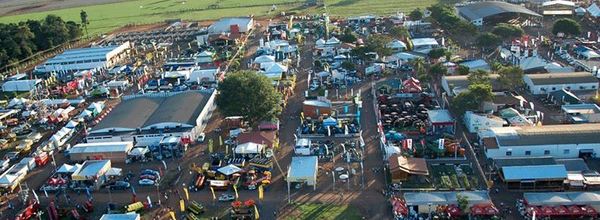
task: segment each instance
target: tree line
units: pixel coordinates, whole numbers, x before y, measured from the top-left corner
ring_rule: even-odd
[[[28,57],[40,51],[46,50],[78,38],[83,35],[81,25],[73,21],[64,21],[61,17],[54,15],[48,15],[42,20],[29,20],[16,23],[0,23],[0,68],[4,67],[8,65]]]

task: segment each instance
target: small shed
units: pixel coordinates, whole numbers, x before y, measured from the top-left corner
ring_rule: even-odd
[[[549,165],[516,166],[502,167],[501,172],[501,178],[507,185],[509,189],[563,189],[563,182],[568,178],[566,167],[561,164],[551,164]]]
[[[248,143],[239,144],[235,149],[235,154],[258,154],[262,153],[265,146],[266,145],[250,142],[246,142]]]
[[[317,179],[318,167],[318,160],[317,156],[297,156],[292,158],[292,160],[288,170],[287,176],[288,190],[288,197],[290,192],[291,183],[305,183],[308,185],[313,186],[314,190],[316,190]]]
[[[332,109],[332,103],[328,100],[307,100],[303,102],[303,113],[305,117],[317,118],[322,115],[326,114],[327,115],[331,115]]]
[[[408,179],[410,175],[418,175],[425,176],[429,175],[429,173],[426,160],[423,158],[406,157],[404,156],[392,155],[389,159],[389,170],[391,177],[392,182],[396,183],[404,181]]]
[[[431,130],[435,133],[445,133],[454,134],[455,132],[455,121],[448,110],[444,109],[440,109],[436,110],[427,110],[428,116],[428,122]]]
[[[237,140],[238,144],[251,143],[259,143],[266,146],[266,147],[271,148],[276,147],[278,144],[277,132],[275,131],[252,131],[250,132],[242,133],[238,135]]]

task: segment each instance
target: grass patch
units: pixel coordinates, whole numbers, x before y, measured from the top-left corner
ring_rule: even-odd
[[[277,12],[270,15],[285,11],[289,11],[294,8],[294,12],[312,14],[325,12],[324,8],[306,8],[302,6],[306,0],[233,0],[223,1],[219,0],[187,1],[183,5],[181,0],[135,0],[113,3],[78,7],[0,17],[0,23],[7,23],[23,21],[30,19],[40,20],[49,14],[59,15],[65,20],[80,22],[79,12],[84,9],[87,13],[90,21],[88,29],[90,34],[101,34],[129,24],[144,24],[160,22],[169,19],[180,18],[186,20],[209,20],[224,17],[253,15],[258,16],[267,16],[273,4],[277,4]],[[409,12],[414,9],[427,7],[438,2],[440,0],[402,1],[378,0],[326,0],[327,12],[334,16],[347,16],[371,14],[382,15],[387,15],[399,12]]]
[[[350,220],[361,219],[361,217],[356,209],[348,205],[318,204],[320,203],[304,203],[293,206],[293,213],[284,219],[291,220],[311,220],[315,219],[324,220]]]

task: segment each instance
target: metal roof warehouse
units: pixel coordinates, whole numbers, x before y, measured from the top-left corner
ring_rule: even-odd
[[[143,142],[159,142],[164,136],[187,137],[192,139],[201,133],[214,108],[215,90],[204,90],[200,91],[193,91],[162,93],[157,93],[138,95],[127,97],[90,131],[87,138],[88,142],[126,141]]]
[[[132,46],[128,41],[120,45],[101,47],[94,47],[73,49],[67,50],[61,54],[49,59],[43,64],[35,67],[35,72],[40,73],[45,73],[65,71],[69,72],[74,71],[99,69],[100,68],[109,68],[113,66],[124,57],[123,54]]]

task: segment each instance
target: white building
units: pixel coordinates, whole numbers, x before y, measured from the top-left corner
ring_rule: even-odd
[[[250,31],[254,25],[254,20],[250,17],[233,17],[229,18],[223,18],[209,26],[208,30],[210,34],[231,33],[236,31],[231,29],[237,27],[239,33],[246,33]]]
[[[465,124],[470,133],[476,133],[481,130],[488,130],[495,127],[502,127],[508,124],[505,120],[499,117],[492,115],[482,114],[478,114],[471,111],[467,111],[463,118]]]
[[[437,41],[433,38],[416,38],[411,40],[412,44],[413,51],[416,52],[424,54],[428,54],[432,49],[438,48],[440,47]]]
[[[492,159],[510,157],[524,157],[551,156],[559,158],[596,157],[600,150],[600,124],[574,124],[570,125],[553,125],[539,126],[490,128],[489,136],[482,137],[482,141],[485,148],[485,153],[487,157]]]
[[[35,72],[42,73],[58,72],[63,71],[70,72],[74,71],[98,69],[103,68],[111,68],[125,57],[125,52],[132,47],[128,41],[120,45],[101,47],[94,47],[73,49],[67,50],[60,54],[48,60],[43,64],[35,67]]]
[[[572,73],[560,73],[538,74],[526,74],[523,79],[525,84],[530,92],[535,95],[544,94],[559,90],[564,89],[571,91],[586,90],[596,90],[598,87],[598,79],[590,73],[586,72],[576,72]]]

